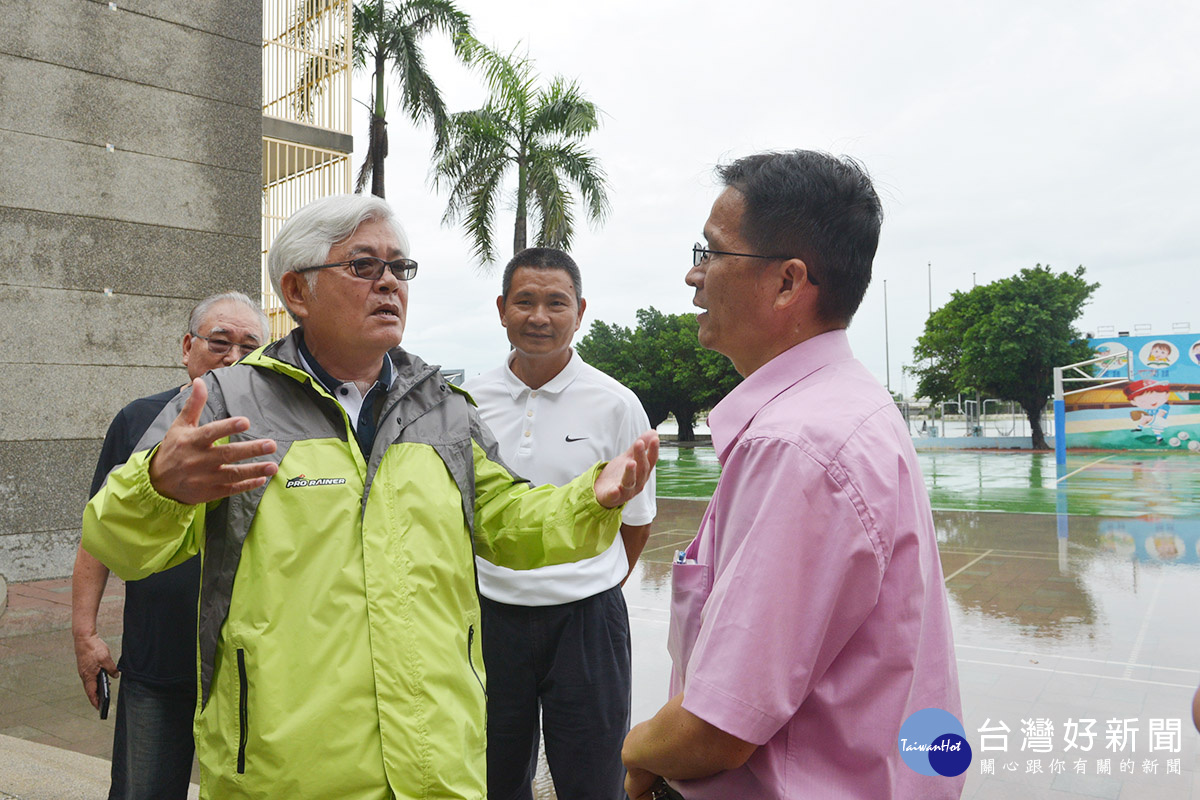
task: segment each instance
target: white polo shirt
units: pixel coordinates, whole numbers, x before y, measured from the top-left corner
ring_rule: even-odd
[[[514,472],[536,484],[565,484],[598,461],[611,459],[624,452],[640,434],[651,428],[645,412],[633,391],[583,361],[572,349],[570,361],[558,375],[537,390],[531,389],[510,370],[511,355],[504,365],[467,382],[465,387],[476,401],[481,416],[498,440],[501,457]],[[628,572],[628,558],[620,535],[601,555],[576,562],[526,570],[510,570],[477,557],[480,592],[489,599],[511,605],[530,606],[557,605],[586,598],[618,585]],[[648,525],[656,515],[655,478],[653,472],[644,490],[627,504],[622,513],[623,524]]]

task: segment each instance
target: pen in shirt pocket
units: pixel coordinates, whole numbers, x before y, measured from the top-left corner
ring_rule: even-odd
[[[695,559],[687,557],[685,551],[677,550],[673,560],[673,564],[681,565],[696,564]]]

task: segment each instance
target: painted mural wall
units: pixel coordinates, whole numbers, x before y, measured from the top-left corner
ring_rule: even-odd
[[[1163,336],[1112,337],[1093,340],[1096,356],[1128,354],[1132,364],[1132,378],[1112,386],[1075,393],[1065,398],[1067,446],[1073,448],[1176,450],[1200,456],[1200,333]],[[1127,375],[1126,366],[1101,362],[1092,368],[1095,376],[1122,380]]]

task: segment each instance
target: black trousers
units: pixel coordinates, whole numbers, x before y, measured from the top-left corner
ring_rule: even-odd
[[[117,686],[117,703],[109,800],[186,800],[189,789],[194,750],[192,723],[196,702],[196,693],[187,689],[163,689],[128,677],[120,680]]]
[[[559,606],[529,607],[513,606],[482,599],[483,647],[488,693],[487,767],[489,800],[532,800],[532,782],[537,766],[540,710],[547,759],[558,800],[618,800],[625,797],[621,747],[630,725],[631,659],[628,614],[620,586],[588,598]]]

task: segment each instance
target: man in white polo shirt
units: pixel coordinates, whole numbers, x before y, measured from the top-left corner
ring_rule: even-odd
[[[627,612],[621,588],[646,543],[656,508],[653,475],[645,488],[623,511],[620,536],[604,554],[584,561],[517,572],[477,559],[483,614],[483,649],[488,681],[488,800],[531,800],[538,753],[539,707],[548,762],[559,800],[613,800],[624,797],[620,752],[630,717],[630,644]],[[498,439],[501,457],[510,469],[535,484],[562,483],[593,463],[620,455],[649,424],[644,410],[632,391],[583,361],[570,346],[585,311],[579,268],[567,253],[552,248],[529,248],[517,254],[505,267],[497,308],[513,349],[504,365],[469,382],[466,387],[478,403],[480,414]]]

